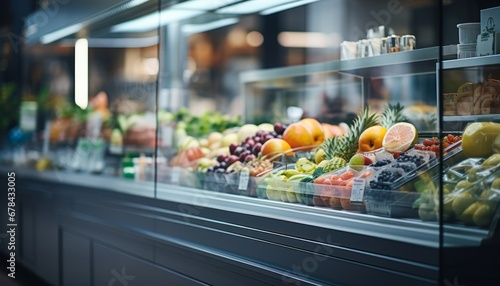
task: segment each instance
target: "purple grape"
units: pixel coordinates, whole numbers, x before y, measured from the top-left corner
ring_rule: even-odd
[[[242,162],[246,162],[244,161],[247,156],[251,154],[252,153],[248,150],[244,150],[246,151],[243,151],[239,157],[239,160]]]
[[[229,155],[226,161],[229,165],[230,165],[238,161],[239,161],[239,156],[233,155]]]
[[[258,130],[256,134],[256,137],[259,137],[263,135],[265,136],[267,133],[266,131],[262,130]]]
[[[234,152],[239,145],[238,144],[233,142],[233,144],[232,142],[229,146],[229,149],[231,154],[234,154]]]
[[[253,148],[255,144],[255,141],[252,139],[249,140],[245,143],[248,144],[250,148]]]
[[[247,156],[246,157],[244,160],[245,163],[250,162],[251,162],[251,161],[256,159],[256,156],[252,154],[251,154]]]
[[[281,122],[280,124],[279,122],[274,124],[274,130],[277,134],[281,134],[285,131],[285,127]]]
[[[216,160],[218,161],[216,162],[224,162],[227,158],[227,156],[225,155],[219,155]]]
[[[252,146],[251,148],[250,144],[246,143],[245,142],[242,146],[244,150],[251,150]]]
[[[233,155],[240,156],[243,151],[245,150],[242,146],[238,146],[233,153]]]
[[[262,144],[260,143],[256,143],[253,148],[252,151],[252,152],[254,155],[258,155],[260,153],[262,146]]]

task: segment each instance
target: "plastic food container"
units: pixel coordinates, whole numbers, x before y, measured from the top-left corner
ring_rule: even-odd
[[[476,44],[474,43],[472,44],[461,44],[457,45],[457,56],[459,59],[466,58],[476,57],[477,53],[476,48]]]
[[[330,207],[333,209],[339,209],[354,211],[359,211],[363,212],[365,210],[365,206],[361,204],[353,204],[350,202],[353,180],[355,178],[361,177],[366,178],[372,173],[366,173],[365,167],[357,168],[352,168],[348,166],[338,170],[324,174],[317,179],[313,185],[315,190],[313,198],[313,203],[315,206],[326,207]]]
[[[466,23],[458,24],[457,27],[459,30],[459,43],[462,44],[469,44],[473,43],[475,44],[477,40],[477,37],[480,33],[480,24],[479,22],[475,22],[473,23]]]

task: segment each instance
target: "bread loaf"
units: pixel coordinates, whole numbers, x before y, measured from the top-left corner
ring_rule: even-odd
[[[448,116],[450,116],[457,115],[456,104],[456,100],[457,94],[455,93],[447,93],[443,95],[443,115]]]
[[[473,114],[479,115],[482,114],[487,114],[498,113],[500,105],[499,99],[500,93],[500,81],[492,79],[487,79],[483,84],[479,84],[474,93],[474,101]]]
[[[471,115],[473,112],[473,103],[474,91],[476,87],[476,85],[472,83],[468,82],[470,83],[465,83],[460,86],[457,91],[456,104],[456,111],[457,115]]]

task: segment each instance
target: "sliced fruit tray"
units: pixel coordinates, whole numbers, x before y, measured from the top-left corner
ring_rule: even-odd
[[[313,200],[313,205],[321,207],[329,207],[333,209],[365,212],[365,206],[363,202],[357,203],[351,202],[351,196],[354,179],[360,178],[365,179],[373,175],[374,170],[369,170],[364,167],[357,167],[355,168],[347,166],[338,170],[324,174],[314,180],[313,187],[314,191]]]

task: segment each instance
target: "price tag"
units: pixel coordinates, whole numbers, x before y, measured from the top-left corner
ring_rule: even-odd
[[[362,203],[364,195],[365,187],[365,179],[354,179],[352,189],[350,200],[351,202],[355,202]]]
[[[239,190],[247,190],[250,176],[249,175],[249,170],[246,169],[242,169],[240,172],[239,182],[238,189]]]
[[[177,167],[173,167],[171,177],[171,183],[175,184],[179,183],[180,179],[181,172],[181,168],[176,166]]]

